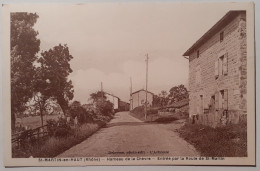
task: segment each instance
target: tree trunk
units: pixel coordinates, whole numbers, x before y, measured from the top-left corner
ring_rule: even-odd
[[[41,123],[42,127],[43,125],[43,110],[40,110]]]

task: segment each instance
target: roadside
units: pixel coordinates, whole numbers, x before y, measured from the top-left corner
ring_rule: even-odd
[[[169,128],[170,124],[166,124],[146,123],[139,120],[133,117],[127,112],[118,112],[115,116],[107,125],[107,126],[101,129],[96,133],[81,143],[73,147],[61,154],[56,157],[105,157],[146,156],[199,156],[199,154],[194,147],[181,138],[179,137],[178,133],[172,131],[182,125],[176,124],[176,127],[170,127]]]
[[[191,144],[199,151],[200,151],[202,156],[227,157],[247,157],[247,128],[246,124],[241,124],[231,125],[220,127],[214,128],[198,124],[192,124],[188,123],[176,130],[182,138]]]

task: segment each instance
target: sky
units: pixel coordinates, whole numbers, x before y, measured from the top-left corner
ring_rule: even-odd
[[[188,88],[188,82],[189,64],[188,60],[183,57],[183,53],[222,17],[231,9],[222,3],[215,4],[209,3],[206,5],[199,4],[153,3],[90,3],[83,5],[36,6],[30,10],[36,12],[39,16],[35,28],[39,33],[38,37],[41,41],[40,49],[43,51],[47,50],[59,44],[67,44],[73,58],[70,63],[73,71],[69,77],[72,80],[74,88],[74,100],[78,100],[83,104],[88,102],[89,94],[98,91],[102,81],[104,91],[115,95],[125,101],[129,102],[130,86],[130,76],[132,79],[132,90],[136,91],[145,87],[145,54],[149,54],[148,77],[148,90],[156,94],[160,93],[163,90],[169,91],[171,87],[183,84]]]

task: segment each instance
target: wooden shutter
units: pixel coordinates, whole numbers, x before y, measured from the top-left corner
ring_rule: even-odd
[[[227,68],[228,64],[227,60],[228,62],[227,57],[228,57],[227,52],[224,56],[223,61],[223,74],[226,75],[227,75],[228,71],[228,66]]]
[[[226,88],[224,91],[224,109],[227,110],[228,108],[228,91]]]
[[[219,92],[216,92],[215,95],[215,109],[218,110],[219,108]]]
[[[215,62],[215,78],[217,78],[219,74],[219,69],[218,62],[219,64],[218,60],[216,61]]]

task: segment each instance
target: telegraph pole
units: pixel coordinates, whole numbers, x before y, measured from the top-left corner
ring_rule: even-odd
[[[145,121],[147,118],[147,94],[148,80],[148,62],[149,58],[147,53],[146,56],[146,61],[145,59],[146,63],[146,94],[145,107]]]
[[[102,98],[102,102],[104,100],[104,96],[103,87],[103,83],[101,81],[101,88]]]
[[[130,77],[130,110],[133,109],[133,105],[132,96],[132,77]]]

